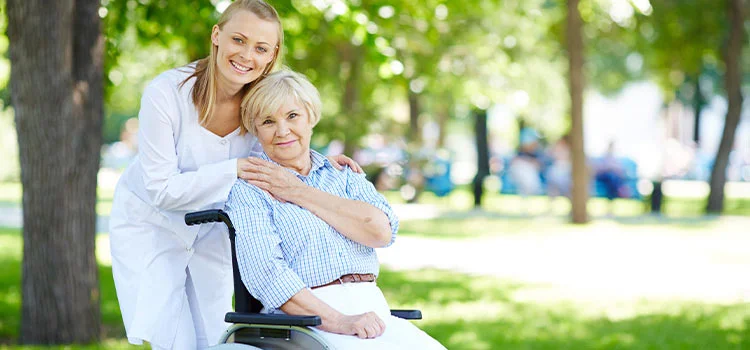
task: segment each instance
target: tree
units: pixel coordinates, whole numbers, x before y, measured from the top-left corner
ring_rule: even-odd
[[[102,98],[102,59],[103,37],[100,32],[99,0],[7,0],[9,50],[11,65],[11,100],[15,113],[23,190],[23,231],[24,245],[22,269],[22,308],[20,342],[32,344],[86,343],[98,340],[100,330],[99,288],[95,254],[96,188],[101,140]]]
[[[578,7],[579,0],[567,0],[567,45],[569,60],[569,84],[571,100],[571,133],[570,131],[572,166],[572,222],[577,223],[584,223],[588,221],[586,206],[588,198],[588,176],[586,168],[586,161],[584,152],[583,131],[583,86],[584,82],[583,65],[583,55],[582,22]]]
[[[723,58],[726,72],[724,77],[728,106],[724,129],[711,174],[710,185],[710,192],[707,205],[707,213],[719,213],[723,210],[724,188],[726,181],[726,170],[729,158],[729,154],[734,144],[735,133],[739,122],[743,101],[741,88],[742,74],[740,62],[741,62],[742,47],[744,43],[744,0],[726,0],[727,10],[729,35]]]

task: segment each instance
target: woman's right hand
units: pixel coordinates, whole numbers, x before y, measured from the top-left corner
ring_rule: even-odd
[[[386,327],[384,322],[378,315],[373,312],[367,312],[367,313],[356,315],[342,315],[334,322],[329,326],[323,325],[318,327],[327,332],[349,335],[354,335],[363,339],[370,339],[380,337],[384,332]]]
[[[278,200],[284,202],[294,202],[295,198],[302,193],[307,186],[293,174],[280,166],[276,164],[254,157],[238,158],[237,167],[237,172],[238,178],[242,179],[255,186],[265,191]]]

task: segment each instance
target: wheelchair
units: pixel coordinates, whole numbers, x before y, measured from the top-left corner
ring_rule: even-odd
[[[234,286],[235,312],[228,312],[225,316],[225,322],[233,324],[224,333],[218,343],[209,349],[216,350],[228,349],[245,350],[257,349],[272,350],[282,350],[303,349],[316,350],[333,349],[323,339],[309,328],[321,325],[321,320],[319,316],[300,316],[280,314],[261,314],[262,304],[249,293],[242,282],[237,261],[235,239],[236,233],[229,217],[223,210],[215,209],[189,213],[185,215],[185,224],[190,225],[196,225],[205,223],[222,222],[226,224],[231,245],[231,251]],[[391,315],[408,320],[418,320],[422,318],[421,310],[391,310]]]

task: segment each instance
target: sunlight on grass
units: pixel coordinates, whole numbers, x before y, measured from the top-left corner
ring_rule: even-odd
[[[20,201],[22,190],[21,184],[16,182],[0,182],[0,204],[5,204],[9,205],[16,204],[20,204]]]
[[[399,235],[441,239],[468,239],[480,237],[523,235],[527,237],[531,235],[543,235],[551,233],[585,233],[618,232],[625,231],[633,233],[644,232],[668,232],[680,235],[689,235],[692,231],[709,229],[736,228],[730,219],[718,217],[710,217],[698,219],[685,219],[673,222],[661,217],[616,218],[605,220],[596,220],[584,225],[570,223],[567,218],[557,217],[540,217],[536,218],[524,217],[508,217],[489,212],[474,212],[470,213],[446,213],[437,218],[431,219],[418,219],[401,221],[399,229]]]
[[[393,307],[420,308],[425,318],[416,324],[439,340],[450,349],[601,349],[617,348],[640,349],[679,349],[688,348],[735,349],[750,345],[750,305],[746,304],[724,306],[664,301],[644,301],[614,305],[579,302],[553,302],[539,303],[534,300],[519,300],[514,296],[528,288],[543,288],[543,286],[524,286],[484,276],[472,276],[437,270],[399,272],[384,271],[378,281]],[[620,317],[608,317],[614,309],[625,309],[628,313],[619,312]]]
[[[466,274],[434,269],[395,271],[383,268],[377,281],[393,308],[414,308],[422,310],[424,319],[414,323],[451,349],[686,349],[737,349],[750,347],[750,304],[719,305],[656,299],[631,301],[591,300],[570,301],[547,297],[556,292],[553,286],[517,282],[488,276]],[[19,229],[0,229],[0,314],[0,345],[0,349],[42,349],[38,347],[9,346],[17,336],[19,324],[20,296],[20,271],[22,242]],[[108,236],[100,233],[97,237],[97,257],[99,262],[103,340],[101,344],[63,347],[59,349],[137,349],[126,343],[111,274]],[[435,229],[446,226],[466,226],[473,230],[502,225],[491,218],[477,218],[445,220],[433,226],[413,227],[414,235],[427,235],[421,229]],[[559,231],[569,227],[553,221],[517,220],[493,231],[514,234],[530,229],[560,225]],[[641,226],[609,222],[585,226],[600,231],[603,227],[637,229]],[[678,234],[691,235],[678,228],[668,228]],[[721,227],[728,223],[716,221],[706,224]],[[476,232],[468,231],[469,236],[478,236]]]

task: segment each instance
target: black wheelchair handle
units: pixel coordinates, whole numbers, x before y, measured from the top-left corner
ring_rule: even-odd
[[[196,225],[205,223],[216,222],[224,222],[229,228],[233,228],[231,221],[227,214],[223,210],[219,209],[210,209],[212,210],[207,210],[189,213],[185,214],[185,223],[188,225]]]

